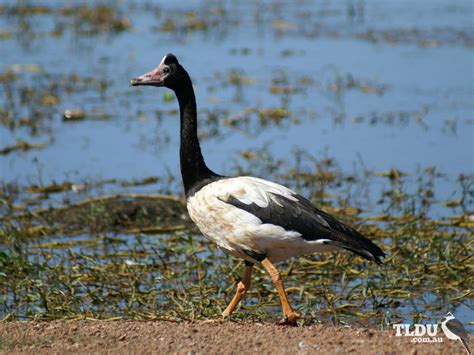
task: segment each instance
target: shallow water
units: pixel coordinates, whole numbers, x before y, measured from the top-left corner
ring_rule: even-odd
[[[101,177],[130,178],[162,174],[166,170],[177,173],[178,120],[176,114],[168,115],[160,123],[155,120],[155,110],[177,109],[176,101],[163,102],[164,90],[128,87],[128,80],[154,67],[165,53],[174,52],[191,74],[196,88],[199,108],[209,110],[226,109],[231,117],[249,107],[262,108],[285,107],[299,123],[265,128],[247,135],[235,130],[219,127],[219,137],[210,137],[203,141],[203,149],[209,163],[215,170],[232,174],[232,161],[240,159],[238,152],[268,144],[277,159],[289,157],[292,149],[298,148],[317,156],[325,152],[347,170],[361,158],[368,169],[382,171],[395,167],[402,171],[413,172],[419,167],[435,166],[450,177],[443,188],[449,194],[453,182],[460,173],[472,173],[473,163],[473,29],[468,17],[473,8],[469,1],[458,1],[449,6],[434,2],[419,2],[406,7],[394,2],[385,6],[372,2],[325,3],[317,5],[305,1],[296,3],[274,2],[245,3],[221,8],[228,19],[205,31],[192,31],[176,34],[154,30],[168,18],[179,18],[180,8],[206,14],[222,4],[210,2],[175,5],[165,2],[148,10],[145,4],[121,5],[133,25],[131,31],[93,36],[79,35],[68,29],[60,37],[44,36],[28,39],[20,31],[17,17],[1,16],[0,28],[14,32],[11,38],[2,41],[2,71],[16,64],[35,64],[51,76],[76,74],[106,81],[107,88],[102,96],[95,89],[66,95],[45,119],[54,141],[44,149],[0,156],[0,167],[4,180],[24,183],[70,179],[79,180]],[[373,42],[354,37],[367,30],[394,32],[415,29],[419,41],[431,41],[427,47],[402,39],[397,43]],[[61,122],[61,114],[66,108],[110,114],[110,121]],[[383,89],[381,93],[367,93],[357,88],[327,88],[348,75]],[[23,19],[31,23],[33,33],[51,30],[60,17],[36,14]],[[23,128],[12,132],[1,126],[2,147],[30,137]],[[270,90],[275,77],[300,90],[290,95],[272,94]],[[226,83],[226,76],[233,69],[254,80],[239,87]],[[463,31],[470,40],[469,45],[460,40],[443,41],[447,33]],[[19,73],[19,82],[31,84],[37,74]],[[355,18],[348,15],[351,6],[362,6],[363,12]],[[302,77],[312,82],[305,85],[297,84]],[[282,29],[275,28],[277,20],[283,22]],[[220,80],[215,78],[217,72],[224,77]],[[423,117],[417,122],[417,114]]]

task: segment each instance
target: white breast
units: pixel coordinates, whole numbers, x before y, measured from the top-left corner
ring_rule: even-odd
[[[187,200],[187,208],[190,216],[204,235],[213,241],[226,252],[237,257],[253,261],[242,250],[247,250],[266,255],[271,261],[276,262],[295,256],[317,251],[333,250],[334,248],[324,245],[320,242],[309,242],[301,238],[301,234],[295,231],[288,231],[279,226],[267,223],[263,224],[261,220],[252,214],[225,202],[231,196],[247,204],[255,203],[260,207],[266,207],[272,198],[272,194],[281,195],[291,200],[296,200],[294,192],[286,187],[265,180],[249,177],[240,177],[220,180],[206,185]]]

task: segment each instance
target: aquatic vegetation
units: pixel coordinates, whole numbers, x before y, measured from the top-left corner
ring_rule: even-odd
[[[66,7],[62,9],[62,14],[68,16],[74,16],[74,21],[73,25],[76,31],[91,34],[108,31],[119,32],[129,29],[131,26],[130,20],[126,17],[120,16],[117,12],[117,7],[102,5],[98,5],[94,7],[81,6],[77,7]]]
[[[406,29],[380,30],[367,30],[356,35],[357,38],[363,39],[374,43],[385,42],[395,45],[401,43],[417,44],[423,47],[436,47],[450,43],[458,43],[470,47],[474,47],[474,38],[473,34],[469,32],[459,31],[453,28],[446,27],[444,28],[438,28],[428,31],[416,28]]]
[[[155,27],[156,30],[171,33],[176,36],[196,32],[209,32],[212,30],[219,30],[228,29],[239,24],[238,18],[234,16],[230,16],[226,9],[220,6],[212,7],[204,6],[197,11],[195,10],[176,10],[166,11],[166,16],[161,16],[162,11],[156,11],[158,17],[162,18],[161,26]]]
[[[65,28],[70,28],[76,33],[91,35],[106,32],[119,32],[127,30],[131,28],[131,23],[129,19],[121,14],[119,10],[116,6],[103,5],[97,5],[93,6],[83,5],[76,6],[72,5],[58,6],[34,5],[20,2],[14,5],[2,5],[0,8],[0,16],[4,15],[21,17],[24,20],[23,25],[29,34],[35,37],[40,37],[42,33],[33,31],[26,21],[28,17],[40,15],[47,16],[53,16],[57,22],[53,30],[45,33],[54,36],[59,36],[63,34]]]
[[[7,128],[12,132],[24,129],[32,136],[47,133],[52,134],[53,117],[61,115],[65,121],[71,121],[87,119],[109,119],[108,115],[102,112],[85,112],[84,110],[68,109],[61,113],[60,107],[64,99],[78,93],[93,92],[98,96],[103,95],[107,88],[106,81],[89,77],[82,77],[74,73],[63,75],[46,73],[39,65],[16,65],[8,68],[5,72],[0,74],[0,88],[4,94],[0,102],[0,124]],[[31,145],[30,149],[36,147]]]
[[[91,198],[69,206],[33,210],[23,209],[18,213],[18,194],[5,189],[0,200],[8,207],[2,218],[0,265],[0,284],[2,289],[3,319],[101,318],[168,319],[204,319],[217,317],[234,291],[232,283],[224,278],[239,280],[243,263],[236,263],[210,245],[199,235],[190,221],[182,201],[173,197],[134,194]],[[425,195],[408,191],[404,187],[404,181],[413,177],[395,169],[385,172],[345,176],[332,158],[318,160],[298,151],[297,165],[287,170],[287,162],[275,162],[265,150],[253,154],[243,153],[247,163],[238,169],[244,172],[259,167],[256,171],[306,191],[328,211],[357,226],[365,234],[381,244],[389,256],[381,269],[367,264],[348,253],[314,255],[288,261],[283,269],[289,295],[300,306],[298,311],[304,315],[302,323],[327,322],[335,324],[369,324],[383,328],[408,317],[424,317],[463,305],[469,307],[472,301],[469,277],[474,267],[470,261],[473,252],[472,235],[474,224],[469,207],[474,201],[472,177],[460,177],[462,195],[446,204],[460,212],[436,219],[429,217],[429,209],[441,202],[432,197],[422,203]],[[267,309],[277,309],[279,303],[262,269],[258,270],[248,298],[237,314],[238,319],[265,320]],[[391,189],[381,191],[383,208],[380,214],[371,215],[351,192],[356,186],[368,184],[367,179],[386,179]],[[71,189],[70,183],[41,188],[29,187],[30,193],[51,193]],[[433,183],[443,175],[433,172]],[[413,309],[410,314],[404,314],[408,304]],[[426,185],[426,181],[420,181],[420,188]]]
[[[32,149],[39,149],[43,148],[48,144],[44,143],[31,143],[24,141],[18,141],[16,144],[0,148],[0,155],[3,155],[8,154],[15,151],[26,151]]]

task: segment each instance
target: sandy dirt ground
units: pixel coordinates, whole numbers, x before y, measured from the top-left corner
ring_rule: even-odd
[[[55,321],[51,322],[0,322],[0,353],[120,353],[205,354],[347,354],[466,354],[460,342],[448,339],[443,336],[443,342],[434,344],[417,344],[410,342],[412,338],[396,337],[393,331],[380,332],[372,329],[313,326],[293,328],[264,323],[204,322],[188,323],[184,322],[146,321]],[[471,345],[474,340],[471,336]]]

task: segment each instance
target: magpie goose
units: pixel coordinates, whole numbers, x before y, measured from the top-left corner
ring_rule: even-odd
[[[444,333],[449,339],[456,340],[460,340],[462,343],[468,355],[471,355],[471,351],[469,347],[469,334],[461,322],[457,320],[451,312],[448,312],[446,316],[441,320],[441,327]]]
[[[235,295],[223,313],[223,317],[230,316],[249,288],[253,264],[260,263],[269,274],[279,294],[284,315],[283,324],[295,325],[298,315],[289,304],[280,275],[274,263],[296,256],[339,249],[345,249],[380,264],[385,252],[357,231],[341,222],[329,214],[317,208],[309,201],[290,189],[278,184],[258,178],[245,176],[239,177],[227,177],[216,174],[207,167],[203,159],[197,134],[197,117],[196,102],[192,82],[188,74],[173,54],[167,54],[156,68],[150,72],[131,80],[131,86],[146,86],[167,87],[175,92],[180,108],[180,164],[189,215],[203,234],[225,252],[238,258],[244,259],[246,265],[242,281],[238,283]]]

